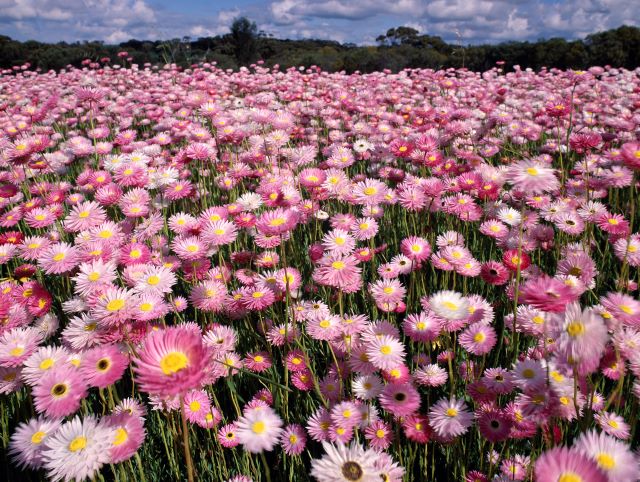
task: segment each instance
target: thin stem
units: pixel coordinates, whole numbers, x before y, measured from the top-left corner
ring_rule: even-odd
[[[189,436],[187,422],[186,417],[184,400],[184,396],[180,396],[180,404],[182,424],[183,445],[187,467],[188,482],[194,482],[193,467],[189,445]]]

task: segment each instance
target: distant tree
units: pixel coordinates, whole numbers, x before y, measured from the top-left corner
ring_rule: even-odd
[[[256,24],[245,17],[240,17],[233,20],[231,27],[231,34],[234,47],[234,52],[238,65],[244,65],[248,64],[256,58],[258,31]]]

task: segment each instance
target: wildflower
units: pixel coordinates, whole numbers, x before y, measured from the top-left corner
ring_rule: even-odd
[[[61,426],[56,433],[47,438],[42,453],[45,468],[48,472],[48,476],[54,481],[65,480],[83,480],[93,477],[103,465],[110,462],[110,448],[113,431],[111,428],[99,423],[95,417],[87,416],[82,420],[77,417]]]
[[[431,426],[437,434],[446,439],[456,437],[466,432],[472,424],[474,417],[472,413],[467,410],[464,402],[453,398],[449,400],[442,398],[436,404],[432,406],[429,412],[430,422]]]
[[[205,368],[209,361],[209,356],[202,342],[200,335],[186,328],[178,327],[171,327],[161,330],[152,332],[145,338],[143,346],[134,360],[135,366],[136,380],[141,390],[154,395],[166,396],[184,393],[188,390],[197,388],[205,375]]]
[[[557,447],[543,453],[536,461],[534,469],[536,480],[590,482],[607,482],[607,478],[594,462],[582,453],[576,450],[563,447]]]
[[[311,475],[319,482],[350,482],[354,481],[369,482],[376,482],[380,480],[380,470],[375,467],[375,462],[377,454],[374,450],[366,449],[359,445],[353,444],[349,446],[342,444],[332,445],[323,441],[323,447],[326,454],[320,459],[312,459]]]
[[[87,394],[87,385],[79,372],[74,366],[60,364],[46,371],[37,384],[33,387],[34,406],[39,413],[43,413],[49,417],[54,418],[59,418],[72,414],[80,407],[80,403]]]
[[[246,450],[253,453],[272,450],[277,443],[282,432],[282,428],[283,422],[273,409],[269,407],[260,407],[258,408],[246,410],[244,414],[236,423],[236,433],[239,440]]]
[[[42,417],[30,419],[28,422],[19,423],[11,437],[8,452],[19,467],[35,469],[41,468],[44,462],[42,455],[46,439],[56,433],[61,424],[60,420],[52,420]]]

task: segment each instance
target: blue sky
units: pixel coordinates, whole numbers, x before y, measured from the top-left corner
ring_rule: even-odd
[[[280,38],[320,38],[360,44],[373,44],[377,36],[392,27],[403,25],[415,27],[419,32],[442,36],[446,41],[467,43],[498,42],[508,40],[534,40],[553,37],[577,38],[624,24],[637,25],[640,18],[640,1],[634,0],[326,0],[238,0],[231,2],[213,0],[0,0],[0,33],[21,40],[59,41],[98,40],[114,43],[132,39],[165,39],[189,36],[193,38],[227,33],[233,18],[244,15],[255,21],[260,29]]]

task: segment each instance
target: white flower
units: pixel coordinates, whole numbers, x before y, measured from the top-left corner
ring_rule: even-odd
[[[373,449],[366,449],[359,445],[353,444],[349,446],[341,444],[335,446],[323,441],[323,447],[326,453],[324,457],[312,460],[312,464],[311,475],[319,482],[379,482],[382,480],[380,470],[375,467],[375,462],[379,455]]]
[[[512,208],[508,207],[503,207],[498,211],[497,215],[500,220],[506,224],[512,226],[516,226],[520,224],[522,218],[520,212]]]
[[[434,295],[429,299],[430,309],[438,316],[446,320],[461,320],[467,318],[469,315],[469,301],[459,293],[451,291],[440,291]]]

